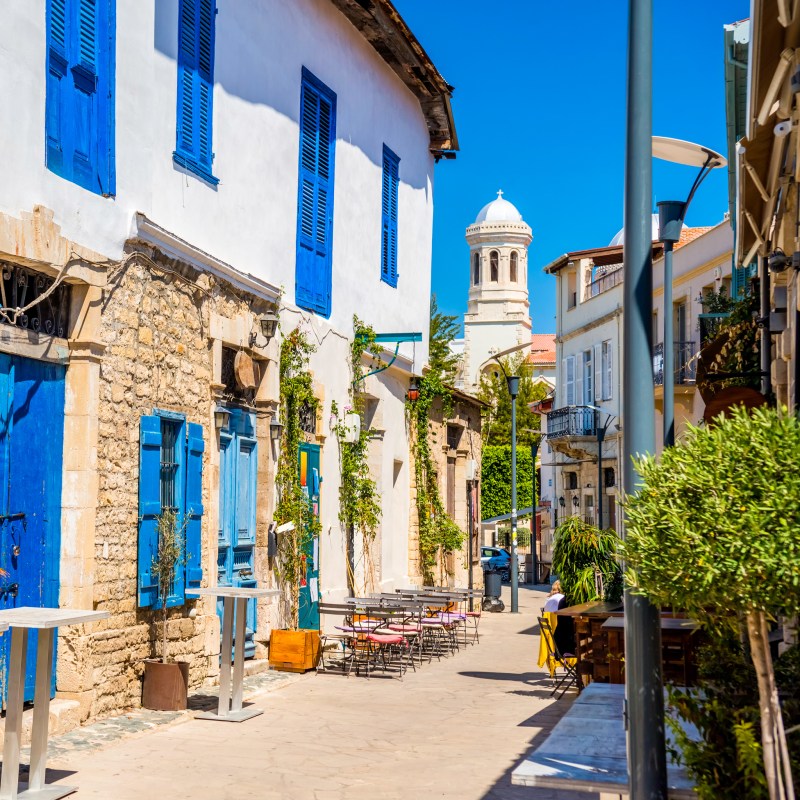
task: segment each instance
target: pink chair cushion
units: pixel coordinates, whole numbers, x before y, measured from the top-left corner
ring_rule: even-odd
[[[402,636],[398,635],[377,634],[371,633],[366,637],[369,641],[385,645],[403,644],[404,640]]]

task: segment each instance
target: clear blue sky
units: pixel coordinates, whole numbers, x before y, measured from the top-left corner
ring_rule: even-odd
[[[501,188],[533,230],[534,239],[529,251],[529,285],[534,332],[554,332],[555,281],[540,269],[563,252],[606,245],[622,226],[627,18],[627,3],[623,0],[548,3],[535,0],[506,0],[489,4],[475,0],[394,0],[396,6],[449,83],[455,87],[453,106],[461,150],[456,161],[440,162],[436,169],[434,199],[433,289],[443,310],[461,317],[466,309],[468,285],[468,251],[463,232],[482,206]],[[653,133],[700,142],[726,155],[723,25],[749,16],[749,0],[655,0]],[[700,188],[687,217],[689,226],[717,224],[727,209],[727,171],[717,169]],[[654,161],[654,199],[684,199],[695,174],[691,168]]]

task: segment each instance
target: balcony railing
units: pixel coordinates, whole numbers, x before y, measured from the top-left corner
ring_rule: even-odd
[[[690,385],[695,383],[696,369],[696,343],[692,341],[686,342],[676,341],[674,345],[674,385]],[[663,343],[658,343],[653,350],[653,363],[654,385],[663,387],[664,377],[663,367],[664,359]]]
[[[619,264],[607,265],[602,268],[602,274],[597,274],[594,280],[586,286],[586,299],[594,297],[609,290],[622,282],[623,278],[623,264]]]
[[[596,418],[594,409],[584,406],[569,406],[550,412],[547,416],[547,439],[554,439],[575,436],[596,436]]]

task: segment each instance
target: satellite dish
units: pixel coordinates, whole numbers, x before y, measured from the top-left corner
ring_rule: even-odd
[[[727,160],[720,154],[706,147],[686,141],[667,137],[652,136],[652,154],[654,158],[700,168],[705,166],[711,157],[711,162],[707,164],[711,168],[723,167],[727,165]]]

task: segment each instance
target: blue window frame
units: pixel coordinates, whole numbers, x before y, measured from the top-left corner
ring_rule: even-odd
[[[201,519],[204,511],[202,501],[202,467],[204,446],[202,425],[187,423],[183,415],[157,410],[153,414],[140,417],[139,531],[138,540],[138,606],[159,608],[158,587],[152,573],[152,564],[158,548],[158,516],[166,507],[175,510],[179,527],[185,525],[184,538],[185,558],[176,571],[176,578],[167,601],[168,606],[183,605],[186,590],[199,587],[202,579],[202,559]]]
[[[173,157],[175,162],[213,185],[219,181],[212,173],[213,152],[212,147],[214,68],[216,0],[180,0],[178,30],[177,132],[175,151]]]
[[[115,195],[114,112],[115,27],[115,0],[46,0],[46,97],[45,108],[46,166],[50,171],[92,192],[106,196]]]
[[[331,311],[333,201],[335,146],[336,94],[303,67],[302,75],[299,124],[300,141],[296,273],[296,301],[299,306],[327,317]]]
[[[393,287],[397,287],[398,275],[397,262],[398,222],[399,157],[384,144],[383,151],[382,207],[382,244],[381,267],[381,280]]]

